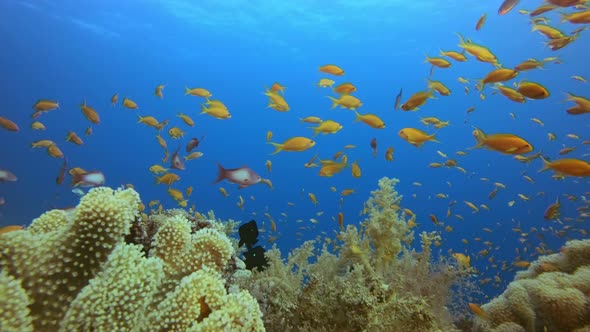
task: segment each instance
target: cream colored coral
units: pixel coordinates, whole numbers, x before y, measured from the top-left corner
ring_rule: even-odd
[[[221,299],[223,300],[216,306],[212,306],[213,312],[209,315],[200,323],[192,326],[188,331],[195,332],[239,331],[264,331],[265,329],[261,319],[262,315],[257,302],[247,291],[240,291],[242,292],[229,294]]]
[[[20,281],[7,274],[5,270],[0,273],[0,330],[4,332],[22,332],[33,331],[32,322],[28,306],[29,306],[31,302],[26,293],[20,284]]]
[[[60,326],[60,331],[132,331],[142,328],[149,330],[145,320],[146,310],[151,303],[154,294],[164,276],[162,269],[162,261],[155,258],[146,259],[141,251],[141,246],[121,244],[113,251],[103,269],[80,293],[71,304]]]
[[[167,274],[179,280],[193,272],[205,267],[221,272],[229,261],[234,251],[232,244],[228,237],[224,234],[217,230],[212,228],[206,228],[200,229],[191,235],[189,222],[183,215],[175,215],[162,223],[160,228],[154,239],[152,255],[156,256],[163,260],[166,264],[165,270]]]
[[[6,236],[0,244],[0,265],[22,281],[22,286],[26,291],[33,303],[30,307],[35,329],[45,331],[56,330],[69,305],[78,293],[98,271],[116,245],[121,243],[138,211],[139,195],[131,189],[115,191],[104,187],[92,189],[82,198],[71,221],[57,230],[45,233],[14,232],[15,236]],[[62,213],[48,213],[45,218],[52,215],[62,218]]]
[[[265,331],[262,319],[262,314],[256,300],[247,292],[242,290],[236,293],[226,293],[224,281],[217,272],[205,269],[193,273],[182,279],[179,285],[162,301],[152,310],[147,313],[147,327],[142,331],[160,331],[164,332],[197,331]]]
[[[548,331],[572,331],[590,324],[590,240],[575,240],[567,243],[558,254],[540,258],[538,262],[534,262],[527,271],[518,274],[514,281],[510,283],[506,291],[500,296],[482,307],[489,317],[489,320],[476,319],[477,331],[502,331],[501,326],[510,323],[516,324],[521,327],[523,331],[535,331],[541,326],[547,327]]]
[[[153,248],[150,255],[160,258],[165,264],[164,270],[168,276],[179,280],[187,274],[183,274],[184,268],[189,263],[192,258],[187,255],[191,241],[191,228],[187,219],[181,215],[176,215],[163,220],[161,225],[153,240]]]
[[[124,240],[138,212],[139,196],[131,189],[114,191],[107,188],[94,188],[86,194],[74,212],[50,211],[36,219],[30,229],[3,234],[0,244],[0,330],[4,331],[15,325],[18,330],[59,331],[185,331],[198,326],[201,321],[206,330],[264,331],[257,301],[233,284],[232,293],[227,293],[222,275],[235,252],[228,237],[216,228],[203,228],[192,234],[191,224],[184,213],[162,215],[160,227],[154,240],[150,258],[144,256],[144,246],[125,244]],[[15,315],[16,310],[21,312],[21,316]]]
[[[39,217],[33,220],[31,224],[27,229],[30,233],[36,234],[40,234],[47,233],[53,231],[59,230],[67,224],[68,220],[68,213],[63,210],[52,210],[44,213]]]

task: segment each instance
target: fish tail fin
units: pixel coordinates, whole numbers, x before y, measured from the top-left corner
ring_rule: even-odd
[[[190,88],[189,90],[188,86],[185,85],[185,95],[191,94],[190,93]]]
[[[333,109],[337,107],[338,105],[338,101],[337,99],[330,96],[326,96],[332,101],[332,104],[331,109]]]
[[[459,33],[457,33],[457,34],[460,39],[459,46],[463,48],[467,43],[465,41],[464,37]]]
[[[206,114],[208,113],[208,109],[205,104],[201,104],[201,113],[199,114]]]
[[[138,119],[137,123],[141,123],[143,119],[143,117],[142,116],[138,114]]]
[[[539,173],[547,170],[551,168],[551,162],[546,159],[542,155],[538,157],[543,161],[543,167],[537,172]]]
[[[428,136],[430,141],[439,143],[441,142],[437,140],[436,137],[436,133],[433,134]]]
[[[437,99],[434,92],[436,91],[432,88],[430,88],[428,94],[428,98],[433,99]]]
[[[356,116],[354,120],[354,122],[358,122],[361,121],[361,116],[359,112],[355,110],[353,110]]]
[[[483,82],[483,79],[477,80],[477,83],[475,85],[476,89],[481,92],[481,90],[482,92],[485,85]]]
[[[270,144],[274,146],[275,147],[275,151],[272,151],[274,152],[270,154],[272,155],[276,154],[282,151],[283,145],[278,143],[270,142],[267,143]]]
[[[314,137],[318,135],[320,131],[318,127],[308,127],[308,128],[313,130],[314,131],[314,135],[313,135]]]
[[[560,13],[560,23],[563,23],[568,21],[568,14],[564,12],[560,12],[559,15]]]
[[[216,180],[215,179],[214,183],[217,183],[221,181],[226,178],[226,171],[220,163],[218,162],[217,164],[218,168],[218,172]]]

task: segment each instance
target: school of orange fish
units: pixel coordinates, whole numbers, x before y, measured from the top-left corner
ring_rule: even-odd
[[[527,59],[511,68],[503,66],[491,49],[459,34],[459,49],[442,51],[440,56],[425,58],[431,67],[430,75],[439,70],[450,68],[453,64],[468,61],[469,56],[491,67],[488,74],[477,80],[458,77],[466,95],[475,89],[483,101],[487,93],[504,96],[517,105],[532,100],[543,100],[552,94],[541,83],[523,80],[510,86],[509,82],[531,70],[542,69],[546,63],[558,64],[562,61],[556,56],[543,59]],[[191,138],[186,144],[186,155],[181,157],[179,148],[170,155],[164,135],[176,140],[184,139],[186,128],[194,127],[195,122],[190,115],[179,113],[178,117],[182,122],[168,129],[169,119],[159,121],[153,116],[138,114],[138,123],[155,129],[157,142],[164,152],[162,163],[149,166],[148,170],[156,176],[156,183],[167,185],[167,193],[182,207],[188,207],[193,187],[181,190],[171,187],[181,179],[178,174],[186,169],[185,162],[204,156],[198,149],[203,138]],[[533,32],[542,34],[547,38],[546,47],[554,51],[564,48],[576,40],[590,25],[590,10],[586,0],[549,0],[533,10],[518,10],[519,14],[530,17]],[[538,158],[544,162],[541,171],[551,170],[556,181],[570,177],[590,177],[590,163],[582,159],[561,157],[582,147],[564,146],[557,156],[543,156],[540,151],[534,153],[533,145],[524,138],[510,133],[487,133],[479,128],[473,128],[474,148],[485,148],[501,154],[513,155],[516,162],[527,164]],[[545,208],[544,219],[555,222],[547,227],[531,227],[528,231],[516,226],[511,230],[518,233],[523,245],[533,233],[542,239],[545,231],[564,237],[574,232],[587,236],[589,232],[578,223],[590,217],[590,205],[586,199],[590,191],[578,196],[563,194],[569,200],[579,202],[578,215],[564,217],[560,215],[561,198],[557,197],[554,203]],[[480,284],[494,283],[499,286],[501,280],[499,272],[529,266],[528,260],[536,255],[552,253],[543,241],[529,252],[529,247],[517,248],[517,257],[512,261],[497,262],[491,253],[500,248],[493,243],[476,237],[462,240],[466,246],[471,240],[485,245],[485,249],[472,253],[451,252],[458,264],[469,267],[472,257],[488,260],[490,270],[494,268],[498,271],[493,278],[480,278]],[[338,107],[353,111],[358,121],[378,130],[387,128],[380,115],[360,112],[364,103],[355,95],[357,87],[348,81],[337,85],[332,78],[321,78],[317,83],[318,87],[332,90],[336,96],[328,96],[334,108]],[[78,188],[105,184],[105,176],[101,171],[70,167],[58,143],[47,138],[30,143],[33,148],[44,148],[52,158],[63,158],[64,162],[57,173],[56,184],[62,184],[67,175],[71,175],[71,185],[81,193]],[[332,177],[350,167],[353,178],[360,178],[362,173],[358,160],[349,163],[346,153],[356,145],[346,145],[330,159],[320,159],[316,153],[303,167],[318,168],[318,176]],[[393,108],[406,112],[416,112],[437,94],[444,97],[452,95],[445,83],[428,78],[425,90],[414,92],[403,102],[403,89],[397,94]],[[262,183],[272,188],[272,180],[263,178],[248,167],[225,169],[220,164],[217,182],[223,180],[238,184],[240,188]],[[185,95],[203,98],[201,114],[229,121],[232,115],[223,101],[212,99],[212,93],[201,87],[193,88],[185,87]],[[267,142],[275,147],[273,155],[284,151],[299,152],[308,150],[316,145],[314,138],[303,136],[292,137],[280,143],[273,142],[273,132],[269,131],[266,136]],[[291,109],[285,97],[286,87],[277,82],[264,92],[268,99],[268,107],[278,112],[287,112]],[[41,120],[44,115],[58,109],[60,105],[55,100],[41,99],[34,104],[31,129],[41,131],[46,129]],[[413,127],[399,129],[398,136],[418,148],[429,142],[438,142],[434,134]],[[575,103],[564,112],[564,116],[588,117],[590,110],[590,98],[563,91],[566,101]],[[312,124],[313,136],[320,134],[337,134],[344,126],[335,120],[324,120],[316,116],[301,117],[302,122]],[[468,151],[456,151],[456,160],[439,150],[437,154],[445,160],[428,164],[433,168],[451,168],[467,174],[467,170],[459,165],[458,159],[468,155]],[[85,101],[79,107],[90,124],[85,131],[85,136],[92,135],[92,126],[100,124],[99,112]],[[560,12],[561,20],[576,27],[569,35],[558,29],[547,17],[539,16],[556,10]],[[450,200],[445,218],[464,220],[463,216],[454,212],[457,201],[443,193],[433,193],[437,198]],[[451,123],[431,116],[419,118],[420,124],[440,130]],[[346,73],[337,65],[330,64],[319,67],[320,72],[338,78]],[[488,199],[493,200],[499,192],[506,189],[505,185],[488,178],[480,178],[481,181],[493,183]],[[520,1],[505,0],[498,11],[498,15],[509,14]],[[0,126],[8,131],[19,132],[19,126],[8,118],[0,117]],[[475,214],[490,208],[485,204],[461,200]],[[83,146],[83,139],[74,131],[69,131],[64,141]],[[453,231],[453,227],[440,221],[433,212],[428,217],[436,225],[447,232]],[[277,224],[267,211],[272,235],[267,238],[271,242],[277,239]],[[0,170],[0,181],[16,181],[17,177],[9,170]],[[125,109],[139,110],[139,106],[128,97],[120,102]],[[394,147],[390,146],[385,149],[384,159],[390,162],[394,161]],[[581,142],[580,146],[590,145],[590,141],[571,133],[566,137]],[[475,30],[479,32],[484,27],[487,15],[483,14],[476,23]],[[154,93],[157,98],[164,98],[165,85],[157,85]],[[344,216],[341,211],[334,219],[341,230],[344,226]],[[354,194],[354,189],[345,188],[340,191],[340,205],[344,196]],[[157,199],[148,203],[149,208],[162,210],[163,206]],[[373,157],[377,157],[378,143],[374,138],[369,144],[372,150]],[[112,108],[119,104],[119,96],[116,92],[110,100]],[[309,191],[308,197],[314,205],[318,204],[317,196]],[[246,200],[240,195],[236,205],[242,210]],[[586,78],[577,75],[571,78],[584,85]],[[529,201],[531,197],[518,193],[518,200]],[[269,174],[272,169],[272,160],[267,160],[265,165]],[[17,229],[17,225],[2,228],[2,233]],[[548,141],[558,140],[556,135],[548,131]],[[523,178],[533,184],[535,179],[525,174]],[[539,118],[531,118],[534,123],[545,126]],[[405,215],[411,216],[415,213],[409,209],[403,209]],[[218,191],[225,197],[229,194],[221,186]],[[515,205],[516,199],[508,202],[509,207]],[[483,232],[494,232],[489,228],[483,228]],[[465,113],[476,111],[471,106]],[[311,223],[318,223],[316,219],[310,217]],[[332,192],[338,192],[337,187],[331,187]],[[6,202],[0,196],[0,206]],[[420,182],[414,182],[414,186],[422,186]],[[472,311],[477,312],[477,306],[473,305]],[[412,220],[412,227],[419,226]],[[193,205],[190,211],[197,213]],[[509,113],[515,119],[515,113]]]

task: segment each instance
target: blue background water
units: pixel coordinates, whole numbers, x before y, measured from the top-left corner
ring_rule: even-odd
[[[0,193],[7,201],[0,209],[0,225],[26,224],[49,208],[74,206],[78,199],[69,185],[56,186],[55,179],[63,160],[50,158],[43,149],[30,149],[32,140],[54,139],[66,154],[70,166],[105,172],[109,187],[132,183],[146,202],[157,198],[167,208],[176,206],[163,185],[156,185],[147,167],[160,162],[163,153],[155,138],[156,130],[137,123],[137,114],[165,119],[187,131],[185,138],[176,142],[163,132],[171,152],[192,137],[206,136],[199,149],[205,157],[188,162],[175,189],[196,188],[189,201],[200,211],[214,210],[219,218],[247,221],[254,216],[269,234],[270,226],[263,212],[268,212],[278,223],[278,246],[285,251],[324,232],[331,236],[338,227],[334,219],[340,210],[345,216],[345,224],[357,224],[364,202],[383,175],[401,179],[397,189],[404,197],[402,205],[418,213],[418,231],[443,230],[442,253],[450,250],[472,254],[472,264],[480,270],[481,279],[499,274],[504,283],[512,279],[513,268],[500,273],[486,259],[512,264],[516,257],[515,248],[530,250],[521,257],[527,260],[541,240],[531,233],[522,245],[512,228],[520,226],[525,233],[533,226],[545,235],[548,248],[556,250],[566,239],[583,237],[578,230],[559,237],[545,226],[564,227],[543,220],[544,209],[563,193],[578,196],[578,202],[562,198],[562,216],[576,218],[581,195],[589,190],[588,179],[551,180],[551,172],[537,174],[542,161],[523,164],[506,155],[486,150],[465,150],[475,144],[471,132],[476,125],[488,133],[505,132],[521,135],[547,156],[555,159],[563,146],[578,146],[570,156],[579,158],[588,152],[588,116],[567,116],[563,91],[589,96],[589,85],[570,79],[570,75],[590,76],[586,58],[590,51],[587,32],[570,46],[554,53],[543,45],[544,37],[531,31],[529,19],[515,10],[506,16],[495,15],[500,2],[426,1],[225,1],[85,1],[5,1],[0,1],[2,47],[0,65],[2,80],[0,116],[10,118],[22,127],[19,133],[0,131],[0,169],[9,169],[19,177],[17,182],[0,184]],[[440,49],[459,50],[457,32],[491,48],[505,67],[512,67],[528,58],[559,56],[563,64],[546,64],[546,70],[526,71],[517,78],[541,82],[552,93],[548,99],[517,104],[486,89],[486,101],[481,101],[475,89],[467,96],[456,77],[481,78],[494,67],[471,58],[466,63],[454,62],[450,69],[436,69],[433,78],[450,86],[453,95],[428,101],[418,112],[393,111],[393,103],[401,87],[406,101],[410,94],[425,89],[430,66],[424,62],[425,54],[436,56]],[[332,91],[314,85],[323,77],[353,82],[364,105],[360,113],[375,113],[383,118],[388,128],[379,131],[354,121],[353,111],[330,108]],[[278,143],[292,136],[312,136],[312,132],[299,118],[312,115],[341,122],[345,127],[338,134],[316,136],[317,145],[307,152],[270,154],[274,149],[264,141],[269,129]],[[352,177],[349,168],[329,179],[317,176],[319,169],[302,167],[318,151],[320,159],[328,159],[348,143],[358,147],[346,152],[350,161],[358,160],[364,174],[359,180]],[[217,171],[216,161],[229,168],[247,165],[274,183],[274,191],[260,184],[240,191],[229,183],[213,184]],[[401,128],[414,127],[433,132],[418,122],[423,116],[436,116],[453,124],[436,134],[441,143],[427,143],[419,150],[396,135]],[[207,88],[231,110],[231,120],[221,120],[199,114],[201,98],[184,95],[184,86]],[[285,97],[292,109],[284,114],[268,109],[264,89],[275,81],[287,86]],[[58,100],[62,108],[39,117],[47,131],[30,130],[32,104],[42,98]],[[101,121],[90,138],[82,135],[89,123],[78,108],[84,99],[100,113]],[[451,168],[429,169],[430,162],[445,162],[435,151],[439,150],[458,161],[468,174]],[[137,102],[139,110],[111,107],[109,98],[116,92]],[[346,76],[334,78],[318,72],[319,65],[334,63],[344,68]],[[84,146],[76,146],[63,140],[70,129],[84,139]],[[430,212],[455,229],[450,234],[428,220]],[[192,116],[197,125],[188,129],[176,115],[179,111]],[[458,200],[452,212],[464,216],[465,220],[443,217],[451,200]],[[491,201],[487,197],[497,180],[508,186]],[[475,214],[462,202],[466,200],[492,208]],[[483,30],[475,32],[474,25],[482,13],[489,13]],[[356,191],[339,206],[340,190],[350,187]],[[389,145],[395,147],[394,162],[385,162],[384,152]],[[378,158],[372,158],[369,143],[374,136],[378,141]],[[489,256],[479,257],[485,241],[494,242]],[[163,101],[153,95],[156,85],[165,84]],[[246,199],[244,212],[235,205],[240,194]],[[321,204],[314,206],[306,195],[313,191]],[[486,294],[493,295],[504,287],[486,286]],[[575,229],[588,228],[587,222],[569,222]],[[274,165],[269,176],[263,164],[268,158]],[[570,33],[576,26],[565,23],[558,27]],[[535,9],[540,0],[516,8]],[[543,128],[530,120],[531,116],[545,121]],[[518,192],[531,197],[527,203],[517,198]],[[549,143],[547,132],[555,132],[557,140]],[[568,133],[579,134],[580,141],[564,137]],[[225,199],[218,191],[221,186],[231,195]],[[467,157],[455,156],[457,150],[468,151]],[[528,183],[521,174],[532,176],[536,183]],[[466,109],[473,105],[477,110],[466,116]],[[448,194],[448,199],[435,198],[436,193]],[[559,19],[555,13],[547,15],[557,24]],[[320,223],[311,225],[309,218],[316,218]]]

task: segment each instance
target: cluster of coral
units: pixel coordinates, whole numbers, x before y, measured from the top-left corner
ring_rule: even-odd
[[[11,331],[263,331],[262,314],[256,301],[247,291],[228,285],[227,280],[239,279],[240,274],[248,274],[243,263],[235,258],[235,245],[225,234],[226,225],[213,221],[194,221],[183,211],[152,216],[139,213],[140,197],[133,189],[117,190],[102,187],[90,190],[73,210],[52,210],[35,219],[27,229],[3,234],[0,238],[0,331]]]
[[[574,240],[568,242],[558,253],[543,257],[531,264],[528,270],[517,273],[515,280],[510,283],[504,293],[490,302],[482,306],[484,313],[483,317],[477,318],[475,331],[506,332],[562,331],[581,332],[590,332],[590,240]]]
[[[298,249],[290,253],[286,262],[282,262],[280,252],[275,248],[268,252],[269,266],[266,270],[254,272],[251,278],[240,279],[243,288],[248,289],[258,300],[264,314],[263,318],[266,329],[274,331],[415,331],[456,331],[448,306],[452,297],[451,288],[466,277],[470,271],[448,263],[443,259],[434,262],[431,250],[433,243],[441,238],[435,233],[420,233],[421,251],[412,250],[414,217],[405,220],[400,204],[402,198],[395,190],[396,179],[381,178],[379,188],[366,203],[366,219],[360,223],[360,228],[350,225],[336,236],[332,250],[327,243],[319,255],[314,254],[315,246],[313,241],[306,242]]]

